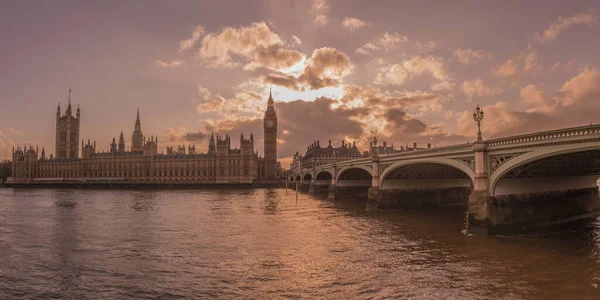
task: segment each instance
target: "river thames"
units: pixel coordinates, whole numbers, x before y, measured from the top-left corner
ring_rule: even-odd
[[[600,299],[600,220],[580,227],[516,236],[466,236],[460,233],[464,223],[463,210],[441,211],[416,211],[364,213],[364,204],[335,203],[301,193],[297,201],[294,193],[281,189],[215,190],[120,190],[0,189],[0,299],[184,299],[203,298],[244,299],[280,298],[335,299]]]

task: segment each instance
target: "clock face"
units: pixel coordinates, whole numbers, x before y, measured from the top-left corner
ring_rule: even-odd
[[[275,123],[274,120],[268,120],[267,123],[267,127],[271,128],[274,127]]]

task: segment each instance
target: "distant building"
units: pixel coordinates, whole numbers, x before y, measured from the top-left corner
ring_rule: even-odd
[[[401,146],[401,148],[397,151],[399,152],[414,151],[419,150],[423,150],[430,149],[431,148],[431,144],[429,143],[428,142],[426,148],[421,147],[421,148],[418,147],[416,142],[414,142],[412,147],[409,147],[407,143],[406,146]]]
[[[302,158],[302,154],[299,154],[299,152],[297,152],[293,155],[292,160],[292,161],[290,164],[290,169],[291,173],[300,173],[302,169],[302,162],[301,164]]]
[[[394,147],[393,143],[389,146],[388,146],[386,141],[383,142],[381,146],[377,146],[376,139],[375,137],[374,141],[370,141],[370,148],[369,153],[376,153],[380,155],[391,154],[397,152]]]
[[[290,168],[295,171],[298,171],[304,169],[310,169],[319,166],[332,163],[335,161],[341,161],[359,158],[361,157],[361,153],[357,148],[355,143],[351,144],[347,144],[343,140],[340,147],[333,147],[330,140],[327,147],[321,147],[320,142],[317,140],[307,147],[306,154],[302,155],[297,152],[294,154]]]
[[[431,143],[428,143],[426,148],[418,148],[417,143],[413,143],[413,147],[409,147],[407,143],[406,146],[401,146],[400,149],[396,149],[392,143],[389,147],[386,141],[383,142],[381,146],[377,145],[377,138],[370,142],[370,149],[369,153],[365,153],[362,157],[371,156],[373,152],[379,155],[384,155],[396,153],[401,152],[406,152],[410,151],[430,149],[431,147]]]
[[[61,116],[60,103],[57,110],[56,135],[56,156],[46,156],[45,148],[22,147],[12,148],[12,179],[14,183],[49,182],[69,180],[98,182],[122,181],[136,183],[248,183],[261,178],[276,179],[281,176],[281,165],[276,161],[277,149],[277,118],[272,97],[270,93],[265,118],[265,156],[262,160],[254,150],[254,135],[247,138],[242,134],[240,138],[240,148],[231,149],[231,137],[228,133],[224,137],[211,135],[206,153],[198,153],[195,145],[181,146],[175,148],[168,146],[166,155],[158,153],[158,138],[145,136],[142,131],[142,127],[138,110],[133,132],[130,150],[126,149],[124,135],[121,131],[118,142],[113,137],[109,152],[97,152],[96,142],[81,140],[81,157],[79,157],[78,141],[80,133],[81,112],[78,107],[76,117],[72,116],[70,99],[65,115]]]

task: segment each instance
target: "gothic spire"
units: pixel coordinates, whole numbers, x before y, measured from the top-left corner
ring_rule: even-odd
[[[71,106],[70,96],[71,94],[71,88],[69,88],[68,101],[68,106],[66,112],[66,114],[70,116],[72,114],[71,111],[72,111]]]
[[[272,95],[272,90],[270,86],[270,91],[268,101],[268,107],[274,107],[274,101]]]
[[[141,131],[141,125],[139,111],[139,107],[137,110],[137,118],[135,124],[135,130],[137,131]]]

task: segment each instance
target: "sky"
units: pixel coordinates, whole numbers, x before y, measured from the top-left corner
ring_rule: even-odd
[[[262,119],[271,87],[279,120],[278,156],[286,168],[296,150],[303,153],[312,141],[355,142],[362,151],[375,136],[395,146],[430,143],[437,146],[469,142],[476,138],[476,126],[471,114],[478,104],[485,112],[482,129],[484,139],[600,122],[600,25],[600,1],[347,1],[343,0],[217,1],[129,1],[40,1],[1,1],[0,7],[0,159],[10,159],[12,146],[27,144],[46,148],[46,153],[54,153],[56,106],[66,107],[70,87],[72,105],[81,107],[81,139],[96,141],[99,151],[107,151],[111,140],[123,131],[129,146],[138,107],[145,135],[159,137],[159,153],[168,145],[194,144],[205,153],[210,133],[231,134],[233,147],[239,147],[239,134],[255,134],[255,149],[262,155]]]

